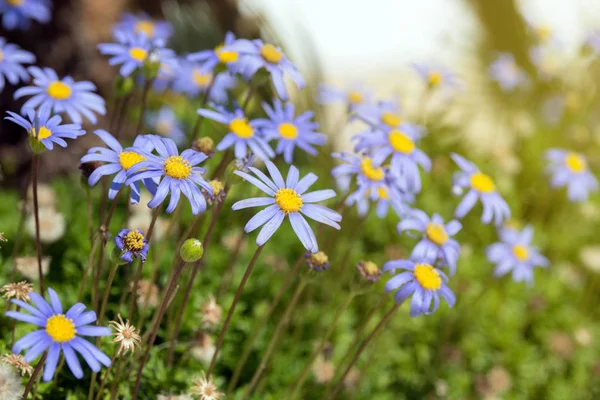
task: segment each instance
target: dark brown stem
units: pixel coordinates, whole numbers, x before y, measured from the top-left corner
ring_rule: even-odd
[[[105,314],[111,287],[119,265],[118,263],[115,263],[112,268],[109,274],[105,289],[101,307],[98,319],[97,325],[102,325]]]
[[[23,395],[23,399],[26,400],[35,382],[37,377],[41,371],[47,357],[47,351],[46,351],[36,366],[27,384]]]
[[[96,396],[95,400],[100,400],[102,391],[106,383],[108,377],[115,363],[115,361],[116,357],[119,352],[117,349],[113,354],[110,365],[107,369],[100,382],[100,384],[98,392]],[[100,325],[100,323],[97,324]]]
[[[286,275],[281,285],[279,290],[266,313],[262,316],[261,320],[257,323],[255,328],[246,341],[242,354],[236,364],[236,369],[228,385],[227,392],[228,394],[232,392],[240,377],[242,370],[252,351],[255,342],[259,335],[267,324],[271,316],[279,304],[284,294],[286,293],[289,286],[293,279],[297,274],[305,259],[304,254],[300,256],[292,268]]]
[[[39,155],[34,153],[32,163],[32,176],[33,198],[33,203],[35,223],[36,246],[37,254],[38,268],[39,286],[40,294],[43,295],[44,291],[44,280],[42,268],[42,251],[40,239],[40,225],[39,220],[38,197],[37,185],[39,165]]]
[[[223,344],[225,335],[228,329],[232,317],[240,298],[246,283],[250,276],[257,260],[264,246],[258,246],[248,266],[237,290],[232,304],[228,311],[225,321],[220,333],[215,350],[207,374],[209,380],[215,365],[220,350]]]
[[[143,120],[147,105],[147,99],[149,91],[154,81],[154,79],[147,79],[144,85],[142,93],[141,106],[140,116],[136,130],[136,135],[140,135],[143,125]]]
[[[242,400],[248,399],[266,367],[280,335],[283,329],[286,325],[308,281],[303,278],[295,291],[292,299],[278,323],[268,345],[267,349],[259,365],[252,378],[250,383],[245,392]]]
[[[118,365],[118,367],[114,377],[113,378],[113,382],[110,389],[110,400],[112,400],[116,398],[116,392],[119,381],[120,383],[120,378],[122,373],[123,367],[126,364],[123,362],[121,362],[122,358],[118,358],[116,362]]]
[[[352,368],[356,363],[367,346],[370,342],[385,325],[386,325],[397,310],[401,304],[394,304],[394,306],[386,313],[382,319],[369,335],[362,343],[357,352],[345,370],[334,389],[328,400],[333,400],[341,389],[348,374]]]
[[[177,282],[186,263],[182,260],[173,276],[162,302],[158,315],[157,322],[154,327],[141,362],[139,367],[133,392],[132,400],[136,400],[138,395],[143,369],[148,359],[159,329],[160,323],[164,315],[169,302],[169,300],[177,285]]]

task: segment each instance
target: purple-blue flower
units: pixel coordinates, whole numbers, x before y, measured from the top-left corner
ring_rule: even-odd
[[[145,120],[148,127],[154,132],[161,136],[171,138],[177,145],[181,145],[185,143],[187,139],[181,123],[178,119],[172,107],[164,105],[166,106],[161,107],[159,111],[146,113]]]
[[[178,76],[180,69],[180,64],[176,54],[172,49],[164,48],[154,48],[148,56],[150,61],[159,63],[159,69],[152,86],[153,91],[160,93],[164,92],[174,81],[174,79]],[[141,74],[137,77],[141,86],[143,86],[146,78]]]
[[[411,65],[429,89],[438,89],[445,88],[457,90],[461,88],[462,82],[454,72],[445,67],[438,65],[429,65],[414,63]]]
[[[583,154],[561,149],[551,149],[546,152],[546,157],[549,162],[547,170],[552,176],[551,181],[552,187],[567,187],[567,195],[570,201],[575,202],[585,201],[588,197],[590,192],[596,192],[598,189],[598,182],[594,175],[590,171],[586,158]]]
[[[275,150],[275,154],[283,154],[285,162],[289,164],[292,163],[294,150],[296,146],[313,156],[317,154],[317,150],[312,146],[316,145],[323,146],[326,142],[326,135],[315,131],[320,125],[312,120],[314,114],[312,111],[308,111],[296,117],[294,113],[294,105],[291,103],[282,104],[278,99],[274,99],[272,108],[268,103],[263,103],[263,108],[269,119],[259,119],[254,121],[255,125],[259,128],[267,141],[274,140],[278,140],[277,146]]]
[[[516,230],[508,228],[503,228],[499,230],[501,241],[493,244],[488,247],[486,251],[489,261],[497,265],[494,271],[495,277],[500,277],[512,271],[512,279],[516,282],[526,281],[529,285],[533,283],[533,271],[536,266],[543,267],[548,266],[548,260],[539,253],[538,249],[531,245],[533,234],[533,227],[527,226],[520,232]]]
[[[372,127],[382,125],[386,126],[391,129],[396,129],[403,121],[399,102],[396,98],[390,100],[380,101],[375,104],[365,104],[357,108],[356,113],[357,118],[365,122]]]
[[[133,262],[133,258],[139,258],[145,262],[149,248],[149,245],[141,230],[137,229],[133,230],[127,229],[122,229],[115,238],[115,244],[121,252],[120,259],[129,263]]]
[[[437,214],[433,214],[431,219],[424,211],[413,209],[397,226],[398,232],[401,233],[405,231],[416,231],[420,233],[421,239],[414,248],[411,254],[411,259],[416,260],[428,260],[431,264],[440,261],[441,265],[449,267],[450,275],[454,275],[456,271],[456,265],[460,252],[460,246],[458,242],[451,238],[462,229],[462,224],[456,220],[452,220],[445,224],[443,218]]]
[[[50,68],[43,69],[33,66],[28,69],[33,78],[34,86],[23,87],[17,90],[14,95],[15,99],[25,96],[34,95],[24,103],[21,110],[23,114],[27,108],[49,107],[56,113],[66,113],[73,123],[82,124],[82,116],[95,125],[97,121],[96,113],[102,115],[106,114],[105,102],[103,98],[94,92],[97,88],[92,82],[88,81],[75,82],[70,76],[59,78],[55,71]]]
[[[120,72],[122,76],[127,77],[132,74],[135,70],[141,68],[149,55],[152,48],[152,44],[147,37],[143,33],[137,34],[126,33],[119,31],[114,33],[118,43],[106,43],[98,44],[97,47],[101,54],[113,56],[108,61],[109,65],[121,65]]]
[[[151,208],[156,208],[164,202],[166,196],[170,194],[170,201],[166,211],[171,214],[175,209],[182,193],[190,202],[193,215],[206,211],[206,201],[199,186],[211,195],[213,191],[211,185],[202,178],[206,169],[196,166],[208,157],[204,154],[187,148],[180,155],[174,140],[167,138],[162,138],[156,135],[146,135],[156,150],[158,156],[144,150],[138,150],[146,159],[129,168],[125,184],[130,185],[140,180],[156,178],[160,178],[160,182],[153,198],[147,205]]]
[[[136,14],[125,13],[120,21],[114,27],[113,32],[116,38],[119,38],[121,33],[132,35],[144,34],[150,41],[164,45],[173,32],[173,28],[170,23],[162,20],[156,20],[150,17],[147,13],[140,12]]]
[[[30,363],[44,352],[48,350],[43,376],[43,381],[47,382],[53,379],[61,351],[69,368],[75,377],[79,379],[83,377],[82,368],[76,353],[81,355],[92,371],[99,372],[102,364],[107,367],[111,366],[111,361],[109,357],[88,341],[79,336],[99,337],[111,335],[111,330],[107,327],[90,325],[97,320],[94,310],[85,312],[86,306],[81,303],[76,303],[64,314],[63,307],[57,293],[52,289],[48,288],[49,303],[37,293],[29,293],[33,306],[25,302],[13,299],[12,303],[29,312],[29,314],[16,311],[9,311],[4,315],[14,319],[36,325],[42,328],[24,336],[16,342],[12,348],[12,352],[17,354],[29,349],[23,358]]]
[[[251,198],[239,201],[232,206],[233,211],[251,207],[268,206],[249,220],[244,229],[248,234],[263,225],[255,243],[259,246],[263,246],[279,227],[287,215],[295,233],[306,249],[315,254],[318,250],[318,245],[313,231],[302,214],[318,222],[340,229],[339,223],[343,217],[338,213],[326,207],[312,203],[329,199],[337,195],[333,190],[328,189],[305,193],[317,179],[316,174],[310,173],[299,180],[299,170],[291,165],[285,182],[276,165],[265,159],[265,163],[271,178],[259,170],[253,167],[248,167],[257,177],[235,170],[235,174],[240,176],[270,196],[268,197]]]
[[[227,47],[234,51],[238,51],[241,56],[238,66],[241,74],[249,81],[260,68],[264,68],[270,73],[275,90],[280,99],[284,101],[290,100],[284,81],[284,74],[287,74],[296,84],[299,89],[303,89],[305,85],[304,79],[295,66],[285,55],[281,49],[271,44],[265,44],[261,39],[249,40],[241,39]]]
[[[30,64],[35,63],[36,58],[33,54],[27,51],[23,50],[18,46],[13,44],[7,43],[3,37],[0,37],[0,93],[4,89],[5,83],[5,79],[9,81],[9,84],[16,85],[21,81],[25,82],[29,80],[29,74],[23,66],[22,64]]]
[[[234,43],[236,43],[236,36],[231,32],[227,32],[224,39],[224,42],[213,49],[205,50],[198,52],[189,54],[187,57],[188,60],[194,62],[200,62],[202,66],[202,73],[213,72],[218,65],[224,65],[232,73],[238,72],[238,61],[240,60],[240,56],[239,52],[231,48]]]
[[[198,114],[206,118],[228,125],[228,132],[216,146],[217,150],[222,151],[234,146],[234,152],[235,158],[240,159],[246,157],[249,148],[255,155],[263,160],[267,160],[274,157],[275,153],[264,138],[259,130],[255,120],[248,121],[243,110],[237,107],[234,112],[230,112],[222,106],[212,105],[216,111],[205,109],[198,109]]]
[[[88,152],[81,160],[82,163],[93,162],[103,162],[105,164],[95,169],[88,178],[88,185],[93,186],[104,176],[116,174],[110,186],[108,194],[109,199],[113,200],[123,185],[127,177],[127,173],[130,168],[140,162],[147,159],[137,150],[152,151],[153,146],[149,139],[144,136],[137,136],[131,148],[123,149],[121,145],[111,134],[104,130],[97,130],[93,132],[110,148],[98,147],[93,147]],[[138,181],[130,185],[130,203],[137,204],[140,199],[140,185]],[[156,184],[153,180],[148,178],[142,181],[151,194],[156,193]]]
[[[346,105],[349,111],[356,111],[363,108],[361,107],[372,105],[373,99],[373,95],[372,91],[365,87],[363,84],[355,83],[344,89],[339,88],[326,84],[319,84],[319,96],[318,100],[319,104],[342,103]]]
[[[403,217],[410,209],[407,203],[414,201],[414,195],[402,192],[395,184],[394,180],[386,169],[386,179],[382,182],[372,185],[358,185],[357,190],[349,195],[344,203],[348,206],[357,205],[358,216],[364,216],[368,213],[371,202],[376,203],[376,215],[380,218],[385,218],[391,206],[399,217]]]
[[[463,170],[454,174],[454,187],[470,189],[467,193],[457,207],[455,211],[455,218],[462,219],[473,207],[479,198],[483,206],[483,212],[481,220],[484,224],[488,224],[493,220],[496,225],[500,225],[506,219],[510,217],[510,210],[507,203],[496,190],[496,187],[492,179],[487,175],[479,171],[476,165],[462,157],[456,154],[451,154],[452,159]]]
[[[516,63],[513,55],[509,53],[501,53],[497,58],[489,67],[489,73],[492,79],[497,82],[504,91],[509,92],[517,88],[526,84],[528,80],[525,71],[520,68]]]
[[[342,160],[344,163],[337,166],[332,169],[331,174],[336,180],[339,187],[345,192],[349,189],[352,177],[356,176],[357,184],[366,190],[372,187],[378,188],[381,183],[385,183],[387,175],[385,169],[375,162],[369,157],[365,155],[359,155],[344,151],[340,153],[332,153],[332,157]]]
[[[431,314],[438,310],[441,295],[451,308],[455,305],[456,299],[454,294],[451,289],[447,286],[448,278],[444,273],[426,260],[393,260],[384,264],[382,270],[394,273],[396,269],[401,269],[407,271],[397,274],[385,283],[385,291],[388,293],[398,290],[394,295],[394,300],[397,304],[401,304],[407,298],[412,295],[410,310],[410,316],[415,317],[424,314]]]
[[[85,134],[85,130],[81,129],[81,125],[77,124],[61,124],[62,118],[58,115],[51,116],[50,108],[46,107],[40,107],[37,112],[32,109],[26,109],[27,119],[16,113],[8,111],[9,117],[4,118],[15,123],[24,128],[32,140],[36,140],[49,150],[53,150],[53,144],[55,143],[62,147],[68,146],[64,138],[74,139]]]
[[[216,75],[211,70],[204,72],[202,64],[183,61],[177,75],[175,78],[173,87],[174,91],[188,95],[190,97],[196,97],[201,94],[205,94],[207,90],[211,90],[207,100],[221,104],[227,103],[229,96],[228,91],[236,86],[237,80],[227,72],[223,72]]]
[[[2,14],[2,23],[4,28],[8,30],[12,30],[16,28],[23,30],[28,29],[32,20],[42,23],[46,23],[50,21],[51,17],[51,2],[48,0],[0,0],[0,14]]]
[[[404,190],[418,193],[421,189],[421,180],[418,166],[420,165],[425,171],[429,171],[431,167],[431,162],[428,156],[421,150],[417,148],[415,143],[421,136],[421,131],[416,125],[408,123],[401,123],[398,128],[393,129],[383,126],[378,130],[369,135],[362,135],[355,151],[361,151],[369,149],[373,159],[373,163],[377,165],[381,165],[390,157],[391,172],[397,177],[399,186]]]

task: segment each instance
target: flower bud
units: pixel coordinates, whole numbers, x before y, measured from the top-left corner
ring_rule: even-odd
[[[128,264],[128,261],[122,259],[122,257],[123,251],[118,248],[118,247],[113,245],[112,251],[111,251],[110,255],[110,259],[112,263],[119,265],[123,265]]]
[[[130,94],[134,87],[134,83],[133,78],[129,77],[123,77],[119,75],[114,79],[114,87],[115,93],[117,97],[124,97]]]
[[[192,149],[205,154],[209,158],[213,156],[215,152],[214,149],[214,142],[212,138],[208,137],[201,137],[200,139],[196,140],[192,143]]]
[[[158,75],[160,68],[161,64],[159,55],[158,50],[153,50],[149,55],[144,62],[142,69],[143,74],[146,80],[151,80],[155,79]]]
[[[195,262],[202,258],[204,251],[204,249],[201,241],[197,239],[187,239],[183,244],[180,249],[180,255],[183,261],[190,263],[191,262]]]
[[[40,154],[47,150],[43,143],[34,136],[34,135],[30,134],[28,138],[28,141],[31,151],[36,154]]]

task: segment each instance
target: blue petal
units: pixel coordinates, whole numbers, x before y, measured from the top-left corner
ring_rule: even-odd
[[[53,343],[48,352],[48,353],[44,369],[43,378],[44,382],[48,382],[53,379],[54,374],[57,366],[61,347],[59,343]]]

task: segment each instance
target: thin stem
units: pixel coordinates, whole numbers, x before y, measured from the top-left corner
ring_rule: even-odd
[[[23,395],[23,399],[26,400],[28,396],[29,392],[30,392],[37,377],[41,371],[47,357],[47,351],[46,351],[36,366],[27,384]]]
[[[226,269],[223,274],[217,293],[216,299],[219,300],[225,293],[231,284],[231,281],[233,277],[233,270],[240,253],[243,246],[245,236],[242,232],[237,239],[234,246],[234,250],[226,264]]]
[[[143,357],[138,370],[133,393],[132,400],[136,400],[138,395],[143,369],[149,357],[153,345],[157,335],[160,324],[169,303],[169,299],[176,288],[177,282],[186,263],[182,260],[173,276],[161,305],[158,315],[157,323],[154,327]]]
[[[115,138],[119,139],[121,130],[122,128],[128,105],[132,97],[132,92],[127,95],[123,101],[122,108],[121,106],[120,112],[117,123],[115,135]]]
[[[87,265],[84,271],[84,274],[79,293],[77,301],[81,301],[83,297],[87,283],[88,278],[90,271],[93,267],[94,263],[93,262],[95,254],[99,245],[100,241],[99,241],[96,236],[93,240],[92,248],[89,255]]]
[[[24,224],[25,222],[29,187],[33,181],[30,176],[25,186],[25,194],[22,201],[20,212],[19,222],[17,230],[11,259],[14,261],[19,253],[21,243],[24,230]],[[16,273],[16,262],[13,262],[12,265],[11,276],[10,281],[13,281]]]
[[[93,221],[93,206],[92,201],[91,190],[87,184],[85,188],[86,194],[87,211],[88,223],[88,227],[89,241],[93,241],[94,232]]]
[[[36,244],[38,267],[39,284],[40,290],[39,294],[43,295],[44,291],[44,279],[42,269],[42,251],[40,239],[40,225],[39,220],[38,197],[38,191],[37,191],[39,163],[39,155],[34,153],[32,161],[32,176],[33,198],[33,203],[35,223]]]
[[[103,389],[106,383],[108,377],[115,363],[115,361],[116,357],[119,352],[117,349],[113,354],[110,365],[107,369],[100,382],[100,386],[97,394],[95,400],[100,400],[102,392]]]
[[[259,335],[267,324],[271,316],[279,304],[284,294],[286,293],[289,286],[293,279],[297,274],[304,261],[304,253],[300,256],[292,268],[286,275],[277,294],[271,303],[267,312],[263,315],[261,320],[256,324],[254,330],[247,339],[241,356],[236,364],[236,368],[228,386],[227,391],[228,394],[232,392],[238,381],[243,368],[251,353],[255,342]]]
[[[200,133],[200,129],[205,118],[203,116],[199,115],[198,116],[193,129],[192,140],[192,141],[197,140]],[[204,107],[206,104],[208,100],[214,84],[215,79],[213,78],[210,83],[205,92],[203,96],[202,101],[199,107],[199,109]]]
[[[274,349],[282,330],[286,325],[308,281],[306,279],[302,279],[295,291],[292,299],[275,329],[275,330],[271,338],[266,351],[246,390],[242,398],[242,400],[248,399],[266,367],[267,364]]]
[[[143,126],[143,122],[144,116],[146,110],[148,93],[154,81],[154,79],[147,79],[144,85],[142,93],[141,106],[140,116],[136,130],[136,135],[140,134]]]
[[[216,169],[214,171],[212,177],[211,175],[211,179],[216,179],[221,177],[225,170],[228,164],[231,161],[233,153],[230,149],[224,153],[222,158]]]
[[[103,298],[101,307],[98,319],[97,325],[102,325],[105,314],[111,287],[118,268],[120,263],[115,263],[109,273],[109,276],[106,285]]]
[[[181,326],[185,309],[189,300],[196,276],[200,269],[204,264],[203,260],[205,260],[207,256],[207,250],[217,221],[224,204],[224,198],[223,201],[219,202],[214,210],[212,219],[204,239],[203,241],[204,253],[202,258],[195,262],[187,285],[182,304],[179,308],[175,327],[173,331],[172,338],[169,348],[167,365],[168,367],[172,366],[175,347]],[[226,194],[229,188],[225,188],[225,192]]]
[[[333,400],[341,389],[345,379],[352,368],[356,363],[360,357],[362,353],[370,342],[377,334],[389,321],[399,307],[401,303],[400,304],[396,304],[386,313],[382,319],[369,335],[362,343],[357,352],[345,370],[334,389],[328,400]]]
[[[258,246],[247,268],[235,294],[233,302],[229,310],[219,336],[218,340],[207,374],[209,380],[215,365],[220,350],[223,344],[225,335],[227,331],[234,312],[243,291],[245,285],[251,274],[255,264],[264,246],[265,245]]]
[[[113,400],[116,396],[116,392],[119,381],[122,373],[123,367],[126,364],[123,362],[121,362],[122,358],[118,358],[116,362],[118,365],[118,367],[114,377],[113,378],[113,382],[110,389],[110,400]]]
[[[339,321],[340,318],[355,297],[356,293],[350,292],[343,304],[339,308],[334,317],[321,341],[319,346],[313,353],[302,372],[293,389],[290,399],[294,399],[307,378],[313,364],[319,354],[321,354]]]

